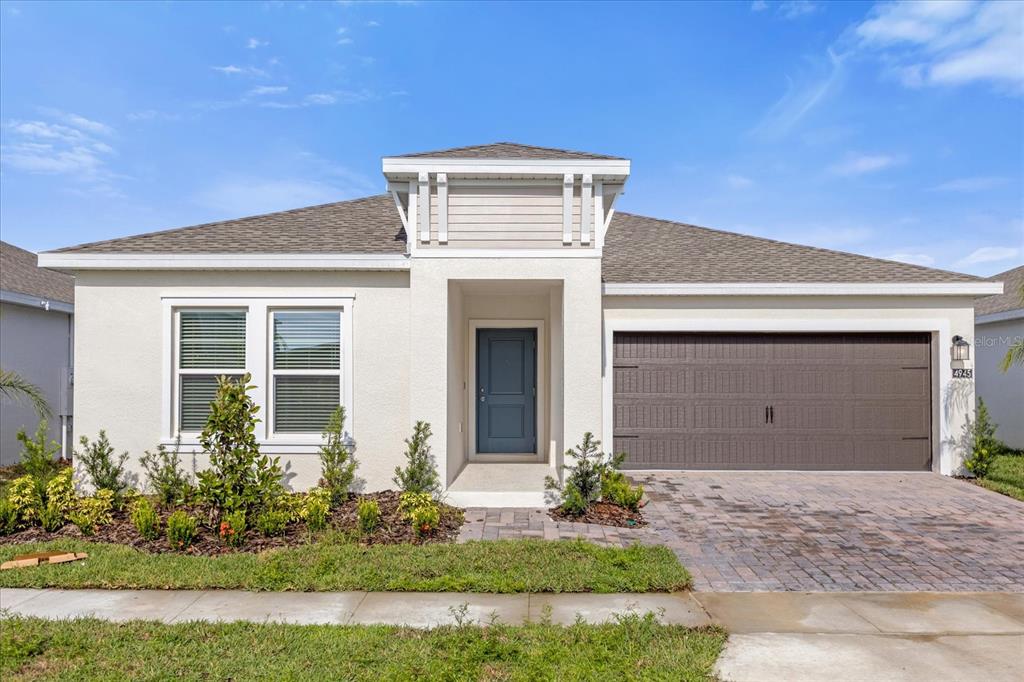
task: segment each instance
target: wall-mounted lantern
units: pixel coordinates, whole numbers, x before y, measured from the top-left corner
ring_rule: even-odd
[[[957,361],[968,361],[970,358],[970,343],[961,336],[956,334],[952,339],[952,360]]]

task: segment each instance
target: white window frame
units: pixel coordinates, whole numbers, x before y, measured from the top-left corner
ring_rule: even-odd
[[[249,393],[260,409],[256,433],[258,444],[272,454],[311,454],[316,452],[322,442],[322,434],[273,433],[271,371],[272,351],[271,310],[295,309],[339,310],[341,315],[341,402],[346,411],[345,432],[350,436],[355,433],[355,414],[353,396],[353,316],[354,296],[335,296],[271,297],[240,294],[235,296],[172,295],[162,296],[162,404],[161,443],[173,445],[178,434],[177,380],[177,311],[185,309],[246,309],[246,368],[239,373],[249,372],[254,389]],[[198,432],[183,432],[181,436],[181,445],[191,448],[199,445]]]
[[[267,307],[267,348],[268,364],[267,405],[265,409],[268,430],[270,439],[293,439],[302,440],[310,438],[318,443],[322,441],[322,431],[312,432],[277,432],[275,428],[276,414],[276,377],[281,376],[339,376],[339,402],[344,405],[345,365],[348,353],[345,347],[344,337],[345,329],[344,312],[342,308],[337,306],[319,306],[309,307],[289,305],[280,307]],[[340,346],[339,365],[337,369],[274,369],[275,352],[272,332],[274,315],[279,312],[325,312],[338,313],[340,317]],[[347,408],[346,409],[346,426],[348,421]]]

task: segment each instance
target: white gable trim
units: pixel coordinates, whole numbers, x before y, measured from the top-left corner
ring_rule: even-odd
[[[983,296],[1002,293],[1002,284],[998,282],[904,283],[748,283],[729,282],[725,283],[607,283],[603,285],[603,296],[738,296],[751,295],[824,296],[884,295],[903,296],[914,295],[957,296]]]
[[[38,255],[40,267],[70,270],[135,270],[241,270],[246,269],[279,270],[409,270],[408,256],[397,254],[216,254],[204,253],[200,254],[80,253],[69,252],[65,253],[42,253]]]

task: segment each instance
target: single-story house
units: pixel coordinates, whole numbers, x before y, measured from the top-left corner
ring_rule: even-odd
[[[1000,366],[1010,346],[1024,338],[1024,301],[1021,296],[1024,285],[1024,265],[992,276],[990,280],[1003,282],[1004,293],[979,299],[975,307],[976,383],[978,395],[985,401],[992,419],[998,426],[996,436],[1011,447],[1024,450],[1024,368],[1016,366],[1003,373]]]
[[[0,369],[14,372],[39,388],[52,413],[48,421],[48,438],[61,444],[64,456],[69,456],[72,413],[74,278],[66,274],[38,267],[36,254],[0,240]],[[22,446],[15,436],[22,428],[30,435],[34,434],[39,423],[39,416],[31,405],[6,399],[0,405],[0,467],[19,462]]]
[[[544,475],[558,472],[566,451],[590,430],[610,449],[626,452],[628,469],[931,470],[951,475],[962,467],[956,441],[973,406],[974,384],[961,350],[974,340],[974,299],[1003,291],[1000,284],[961,274],[693,226],[615,210],[630,175],[630,160],[599,154],[499,143],[383,158],[387,193],[370,197],[69,247],[42,255],[42,264],[76,273],[77,434],[106,429],[115,447],[137,453],[180,435],[187,451],[196,447],[217,375],[251,373],[262,415],[258,436],[264,451],[283,456],[296,489],[316,484],[320,470],[316,452],[327,415],[338,402],[345,405],[366,489],[388,488],[414,421],[431,423],[433,451],[449,498],[459,504],[540,505]]]

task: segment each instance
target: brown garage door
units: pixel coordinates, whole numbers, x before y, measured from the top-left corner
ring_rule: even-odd
[[[627,453],[627,468],[649,469],[928,470],[931,462],[931,355],[929,334],[723,334],[701,333],[615,333],[614,342],[614,451]]]

